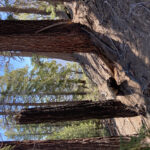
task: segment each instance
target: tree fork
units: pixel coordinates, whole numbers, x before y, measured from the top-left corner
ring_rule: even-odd
[[[144,115],[146,111],[141,108],[138,108],[138,109],[131,106],[128,106],[124,104],[119,101],[113,100],[108,100],[106,101],[93,102],[91,101],[80,101],[76,103],[70,103],[72,102],[67,103],[63,106],[56,106],[36,108],[30,108],[24,109],[15,116],[15,120],[20,124],[25,124],[40,123],[49,122],[53,123],[57,122],[70,121],[82,120],[93,119],[104,119],[118,117],[130,117],[137,116],[141,114]]]
[[[74,23],[70,21],[59,20],[47,21],[18,21],[15,20],[11,21],[1,21],[0,24],[0,50],[3,51],[12,51],[10,50],[16,51],[37,52],[59,52],[57,53],[64,52],[68,53],[79,52],[94,52],[96,49],[89,36],[82,28],[84,28],[84,26],[80,24]]]

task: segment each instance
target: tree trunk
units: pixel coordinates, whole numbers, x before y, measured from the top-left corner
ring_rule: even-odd
[[[0,142],[1,148],[8,146],[14,146],[13,150],[33,150],[31,149],[38,150],[119,150],[120,148],[120,144],[121,142],[125,142],[125,143],[129,141],[130,139],[130,137],[121,137],[123,138],[117,137],[109,137],[111,138],[105,137],[107,138],[90,138],[84,139],[66,140],[55,140],[37,141],[20,141],[22,142],[16,141],[4,141]],[[122,141],[120,140],[121,138],[122,140]]]
[[[84,2],[79,1],[75,1],[71,3],[65,3],[66,7],[72,8],[73,17],[72,22],[79,23],[85,25],[90,28],[92,32],[87,29],[86,31],[93,39],[93,41],[98,48],[96,54],[75,54],[75,58],[80,62],[89,77],[99,86],[99,90],[102,95],[105,95],[104,99],[107,99],[115,97],[119,100],[126,104],[134,106],[135,105],[145,105],[147,112],[147,117],[145,118],[140,116],[133,118],[123,118],[115,119],[115,125],[121,135],[136,134],[144,123],[146,127],[150,128],[150,121],[149,117],[150,107],[150,55],[149,51],[150,47],[150,29],[149,31],[150,23],[149,19],[150,17],[149,9],[150,11],[150,2],[146,0],[141,1],[141,0],[112,0],[95,0],[93,1]],[[106,82],[110,77],[114,77],[118,85],[122,84],[124,82],[128,83],[122,87],[127,93],[121,96],[117,95],[111,91],[111,93],[109,89]]]
[[[143,108],[137,108],[137,109],[133,107],[127,106],[118,101],[113,100],[109,100],[109,101],[100,102],[84,101],[78,101],[78,103],[72,103],[70,102],[63,106],[56,106],[36,108],[30,108],[24,109],[19,113],[17,114],[15,118],[18,123],[21,124],[25,124],[40,123],[49,122],[56,123],[54,122],[73,121],[79,120],[94,119],[104,119],[116,117],[131,117],[146,113],[141,109]]]
[[[61,20],[57,21],[16,21],[12,20],[14,21],[1,21],[0,24],[0,50],[3,51],[11,51],[11,50],[15,51],[38,52],[59,52],[57,53],[64,52],[68,53],[79,52],[92,52],[96,49],[94,45],[92,43],[87,33],[82,29],[83,27],[79,24],[73,23],[69,21],[65,21]]]

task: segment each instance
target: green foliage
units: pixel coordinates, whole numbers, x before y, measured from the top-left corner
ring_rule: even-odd
[[[85,138],[96,137],[103,137],[107,135],[108,135],[105,129],[103,128],[98,120],[91,120],[89,121],[80,121],[64,123],[56,124],[48,124],[50,123],[45,124],[41,124],[23,125],[17,125],[17,127],[12,129],[10,129],[4,134],[8,137],[12,139],[19,140],[17,141],[24,140],[44,140],[48,139],[52,140],[63,139]]]
[[[57,127],[55,127],[55,126],[48,123],[46,124],[40,124],[24,125],[17,125],[14,127],[10,128],[5,132],[5,136],[6,136],[11,139],[14,139],[18,141],[23,140],[42,140],[46,139],[47,136],[56,130],[58,130],[62,128],[61,126]]]
[[[131,140],[127,143],[122,142],[122,138],[121,141],[120,150],[149,150],[150,148],[147,144],[148,143],[145,143],[143,142],[146,137],[150,138],[150,130],[146,130],[146,128],[144,127],[142,127],[138,135],[136,136],[131,137]]]
[[[37,58],[33,58],[32,61],[33,68],[30,71],[28,67],[27,67],[11,71],[10,72],[7,68],[5,71],[5,75],[0,77],[0,81],[1,85],[0,84],[1,91],[1,95],[6,96],[19,96],[32,95],[38,95],[42,96],[49,95],[49,93],[56,92],[60,92],[65,91],[63,92],[72,91],[76,92],[73,96],[75,99],[76,93],[77,92],[89,91],[83,87],[81,86],[87,82],[85,74],[76,75],[76,71],[80,71],[80,68],[74,64],[73,65],[69,64],[65,65],[67,66],[62,66],[61,64],[57,64],[56,61],[47,62],[43,60],[37,60]],[[71,71],[74,70],[74,72]]]
[[[7,16],[7,20],[16,20],[13,15],[14,14],[10,14]]]
[[[67,126],[63,128],[63,129],[58,132],[54,132],[52,135],[48,136],[48,139],[54,139],[52,140],[63,139],[69,139],[82,138],[99,137],[106,136],[106,130],[101,127],[101,124],[98,124],[97,126],[97,122],[92,120],[90,121],[85,121],[80,123],[80,121],[77,125],[74,121],[71,126]]]
[[[14,14],[14,12],[9,12],[11,13],[6,12],[8,15],[7,20],[15,20],[13,19],[22,20],[40,20],[55,19],[57,18],[56,13],[56,11],[59,9],[63,10],[61,4],[58,8],[57,10],[57,6],[58,5],[55,5],[50,1],[49,3],[45,1],[29,0],[24,1],[16,0],[14,2],[10,1],[7,1],[5,0],[3,4],[4,7],[14,7],[20,9],[18,8],[28,9],[33,8],[37,10],[36,12],[41,10],[46,12],[49,12],[49,15],[44,15],[39,13],[39,14],[34,13],[34,10],[33,13],[17,13],[17,10]]]
[[[87,78],[82,69],[78,64],[72,63],[68,63],[65,65],[58,64],[56,61],[50,61],[44,58],[40,58],[35,55],[32,59],[32,67],[26,67],[14,70],[5,69],[5,74],[2,76],[0,76],[0,102],[5,102],[14,104],[10,107],[4,104],[4,109],[12,111],[18,111],[23,108],[30,107],[25,105],[23,106],[15,106],[15,103],[44,103],[52,101],[56,101],[79,100],[83,100],[83,99],[87,100],[87,95],[79,95],[75,93],[79,92],[88,92],[93,91],[93,87],[92,87],[90,82]],[[33,126],[15,126],[11,116],[7,116],[7,121],[9,121],[9,126],[4,127],[6,131],[5,135],[11,139],[20,140],[36,140],[47,139],[50,134],[54,134],[57,130],[57,132],[65,130],[71,130],[71,125],[65,127],[64,123],[57,127],[52,126],[54,125],[48,124],[50,125],[42,124]],[[95,123],[91,124],[93,123],[77,125],[72,122],[72,128],[79,127],[78,132],[81,133],[78,137],[87,136],[93,136],[100,135],[95,131],[99,132],[99,130],[94,130]],[[71,95],[56,95],[60,92],[70,92],[75,92]],[[84,127],[92,130],[87,132],[82,133]],[[49,95],[49,93],[53,93],[53,95]],[[92,128],[94,132],[93,134]],[[63,131],[66,132],[68,131]]]
[[[50,12],[51,14],[51,19],[55,19],[56,17],[55,7],[52,5],[50,5],[46,7],[46,12]]]

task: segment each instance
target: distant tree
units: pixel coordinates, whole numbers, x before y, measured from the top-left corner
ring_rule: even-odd
[[[24,19],[24,17],[28,19],[42,18],[45,19],[47,18],[52,19],[56,18],[63,19],[69,19],[63,5],[62,4],[58,4],[51,1],[29,1],[31,0],[25,1],[17,1],[17,0],[13,2],[12,1],[8,1],[4,0],[3,3],[0,4],[0,10],[1,12],[5,12],[9,15],[8,16],[11,14],[12,18],[20,19]],[[7,16],[7,20],[9,20],[9,16],[8,18]],[[20,15],[21,14],[23,15]]]
[[[76,103],[68,102],[67,103],[67,104],[60,106],[41,107],[37,108],[30,108],[24,109],[18,113],[15,117],[15,120],[20,124],[28,124],[49,122],[53,123],[57,122],[72,121],[80,120],[97,119],[117,118],[120,117],[132,117],[140,115],[145,115],[145,110],[144,110],[141,108],[136,109],[136,108],[129,106],[115,100],[107,100],[107,101],[100,102],[102,101],[97,102],[87,101],[77,101]]]
[[[50,9],[44,10],[40,10],[33,7],[34,8],[19,8],[18,6],[18,8],[14,6],[10,6],[6,7],[0,7],[0,11],[2,12],[6,12],[6,13],[8,12],[12,14],[12,13],[17,17],[13,17],[13,15],[11,15],[13,19],[14,18],[18,18],[17,15],[18,17],[20,13],[32,14],[43,15],[48,15],[50,16],[52,12],[51,11]],[[55,17],[59,17],[61,19],[69,19],[67,16],[66,12],[62,10],[59,10],[55,12]],[[9,18],[10,15],[8,15],[7,20],[10,20],[10,16]]]
[[[86,121],[82,121],[68,122],[51,124],[51,123],[34,124],[24,125],[16,125],[6,128],[7,127],[2,127],[6,130],[5,135],[7,138],[15,140],[37,140],[54,139],[52,140],[61,139],[68,139],[92,137],[101,137],[108,135],[107,131],[106,130],[101,124],[99,121],[100,120],[90,120]]]
[[[48,62],[46,62],[39,60],[36,63],[37,59],[32,61],[33,66],[31,70],[30,71],[28,67],[11,71],[7,69],[5,69],[5,74],[4,76],[0,76],[0,90],[1,88],[0,95],[1,100],[0,104],[6,107],[11,108],[12,106],[12,111],[15,109],[22,107],[52,105],[48,102],[53,102],[59,101],[65,99],[65,100],[70,99],[79,99],[77,95],[81,95],[82,97],[90,92],[88,88],[87,79],[83,72],[83,74],[76,74],[76,70],[81,72],[83,70],[82,69],[75,65],[61,66],[63,65],[58,64],[54,61]],[[68,98],[66,97],[69,96]],[[48,104],[43,104],[46,103]],[[54,103],[52,104],[55,105]]]
[[[47,139],[51,139],[55,140],[62,139],[70,139],[83,138],[100,137],[108,136],[108,134],[106,130],[99,121],[100,120],[89,120],[87,121],[80,121],[77,125],[77,123],[72,122],[72,124],[68,126],[64,126],[63,129],[63,130],[56,131],[51,134],[47,136]]]
[[[48,12],[45,10],[41,10],[34,8],[19,8],[12,6],[13,7],[10,6],[8,7],[0,7],[0,11],[3,12],[19,13],[24,13],[37,14],[46,15],[50,15],[50,12]]]
[[[5,122],[5,129],[9,129],[7,130],[11,132],[6,132],[6,135],[11,138],[19,139],[19,137],[23,139],[39,139],[43,136],[43,137],[47,137],[46,132],[49,133],[50,129],[45,131],[45,133],[41,132],[45,125],[44,125],[38,130],[31,129],[32,132],[28,132],[30,129],[23,127],[15,127],[11,124],[13,117],[21,108],[36,107],[50,106],[65,105],[67,101],[67,99],[71,100],[76,99],[82,99],[77,97],[82,94],[87,93],[82,85],[89,87],[88,82],[82,70],[78,65],[73,63],[69,63],[65,65],[57,64],[56,61],[45,61],[48,59],[40,58],[35,55],[32,59],[32,69],[29,69],[27,66],[23,68],[15,70],[10,69],[5,67],[5,74],[2,76],[0,76],[0,84],[1,82],[0,89],[1,89],[0,96],[1,101],[0,103],[0,107],[3,108],[0,114],[8,120],[8,126]],[[62,128],[61,126],[56,130],[60,130]],[[59,104],[55,101],[63,101],[59,103]],[[52,125],[48,125],[54,129],[55,129]],[[66,100],[67,95],[70,95],[70,99],[69,96]],[[17,129],[17,133],[15,132]]]

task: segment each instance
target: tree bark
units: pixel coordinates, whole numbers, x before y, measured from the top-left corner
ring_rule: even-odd
[[[118,101],[113,100],[109,100],[109,101],[100,102],[84,101],[78,101],[78,103],[72,103],[70,102],[63,106],[56,106],[36,108],[23,109],[20,113],[17,114],[15,118],[18,123],[21,124],[25,124],[40,123],[49,122],[56,123],[54,122],[73,121],[79,120],[94,119],[104,119],[118,117],[131,117],[146,113],[141,108],[137,109],[133,107],[127,106]]]
[[[73,23],[69,21],[58,20],[56,21],[16,21],[12,20],[14,21],[1,21],[0,24],[0,50],[3,51],[12,51],[10,50],[16,51],[37,52],[59,52],[57,53],[64,52],[68,53],[79,52],[93,52],[96,48],[92,43],[87,33],[81,29],[84,27],[79,24]]]
[[[13,150],[33,150],[31,149],[38,150],[75,150],[75,149],[82,150],[119,150],[120,148],[120,143],[122,142],[127,143],[130,139],[130,137],[126,136],[128,137],[121,137],[123,138],[118,137],[114,137],[98,138],[77,139],[71,140],[55,140],[37,141],[20,141],[22,142],[16,141],[6,141],[0,142],[1,148],[8,146],[14,146]],[[122,141],[120,140],[121,138],[122,140]]]
[[[128,105],[134,106],[135,105],[145,105],[147,112],[147,117],[123,118],[115,119],[115,127],[118,131],[118,134],[125,135],[132,134],[136,134],[144,123],[147,128],[150,128],[150,115],[149,117],[150,109],[150,55],[149,51],[150,47],[150,29],[149,31],[150,24],[149,20],[150,16],[149,9],[150,11],[150,2],[146,0],[141,1],[141,0],[112,0],[95,0],[86,2],[85,1],[79,2],[65,3],[66,7],[72,8],[73,18],[73,22],[79,23],[87,26],[93,31],[85,30],[93,39],[98,49],[95,54],[75,54],[75,56],[80,63],[83,67],[87,74],[92,80],[92,81],[98,85],[100,93],[105,96],[104,99],[109,99],[115,97],[119,100]],[[109,89],[106,82],[110,77],[114,77],[118,85],[119,85],[125,81],[127,84],[123,88],[124,91],[128,91],[128,93],[121,96],[116,95],[111,91]]]

